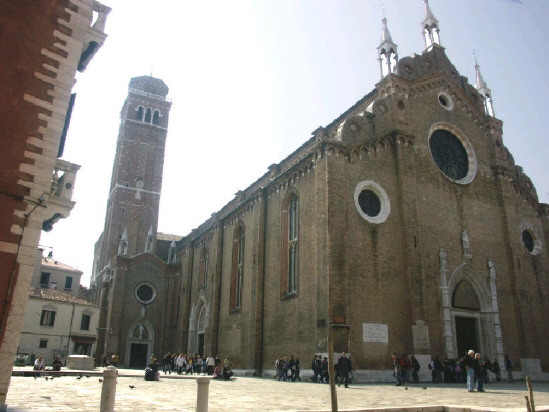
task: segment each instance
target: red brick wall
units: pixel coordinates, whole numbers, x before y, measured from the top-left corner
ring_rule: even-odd
[[[67,1],[57,0],[31,1],[5,0],[0,3],[0,52],[2,56],[2,63],[0,67],[0,93],[2,97],[0,101],[0,128],[2,132],[0,139],[0,241],[14,245],[14,251],[22,236],[13,233],[12,225],[23,226],[23,219],[14,216],[15,210],[24,211],[27,205],[22,200],[28,193],[28,189],[17,182],[21,180],[33,182],[33,176],[19,171],[22,163],[32,164],[33,160],[25,156],[25,152],[41,153],[41,149],[28,143],[28,136],[41,137],[38,128],[46,125],[38,117],[38,113],[47,111],[23,100],[23,95],[28,94],[45,100],[52,99],[46,95],[50,86],[34,77],[34,73],[39,72],[47,76],[54,75],[42,66],[46,64],[56,66],[57,62],[41,54],[41,50],[45,48],[62,56],[65,52],[56,48],[53,44],[62,40],[54,38],[54,30],[66,32],[66,28],[56,23],[59,17],[69,19],[65,11],[65,7],[74,7]],[[12,278],[18,272],[13,268],[16,257],[15,252],[0,252],[0,310],[2,314],[6,308],[4,302],[9,301],[8,286],[16,280]],[[4,325],[0,325],[0,337],[3,333]]]

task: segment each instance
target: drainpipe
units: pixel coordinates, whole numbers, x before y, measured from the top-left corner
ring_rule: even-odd
[[[72,303],[72,308],[71,319],[69,324],[69,328],[67,344],[67,345],[66,357],[67,359],[70,354],[70,338],[72,330],[72,326],[75,312],[75,305],[76,304]],[[65,360],[66,363],[66,359]]]

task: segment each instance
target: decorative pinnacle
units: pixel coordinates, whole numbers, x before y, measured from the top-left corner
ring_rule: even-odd
[[[475,50],[473,50],[473,54],[475,62],[476,82],[476,86],[477,90],[488,90],[487,84],[484,80],[480,71],[480,67],[477,60],[477,56]]]
[[[386,17],[383,17],[382,22],[383,26],[382,33],[382,37],[381,39],[382,43],[388,42],[393,43],[393,41],[388,28],[387,25],[387,21]]]
[[[427,24],[427,25],[438,24],[438,21],[434,16],[431,10],[429,5],[428,0],[423,0],[423,1],[425,5],[425,12],[424,25]]]

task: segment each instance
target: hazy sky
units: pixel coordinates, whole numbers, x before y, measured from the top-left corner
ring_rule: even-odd
[[[380,44],[382,11],[380,0],[211,0],[205,1],[171,0],[101,0],[112,9],[105,30],[109,37],[75,85],[76,101],[63,158],[82,166],[77,176],[73,200],[77,203],[69,218],[61,220],[50,233],[43,233],[40,244],[53,247],[53,258],[84,271],[83,284],[88,284],[92,266],[94,244],[102,232],[121,110],[131,77],[151,74],[163,80],[170,89],[169,96],[173,100],[168,131],[158,232],[182,235],[187,234],[267,171],[269,165],[279,162],[306,141],[317,127],[326,125],[374,88],[380,77],[376,46]],[[535,184],[541,202],[549,202],[549,173],[545,163],[549,153],[543,128],[549,84],[546,76],[549,52],[549,0],[430,0],[431,9],[439,22],[441,42],[458,71],[473,83],[475,79],[473,49],[476,54],[485,80],[492,91],[495,113],[504,123],[504,143]],[[401,58],[425,50],[420,25],[424,15],[423,0],[384,0],[384,6],[389,28]]]

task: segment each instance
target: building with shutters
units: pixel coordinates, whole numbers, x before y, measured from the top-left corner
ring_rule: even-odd
[[[0,120],[0,127],[3,132],[0,142],[0,377],[0,409],[6,409],[5,402],[32,278],[34,273],[41,230],[50,231],[59,219],[68,217],[74,205],[72,196],[79,166],[62,158],[65,139],[75,98],[72,89],[77,71],[83,72],[106,38],[104,31],[109,8],[94,0],[54,0],[46,2],[22,2],[14,0],[0,2],[0,41],[2,54],[0,111],[5,114]]]

